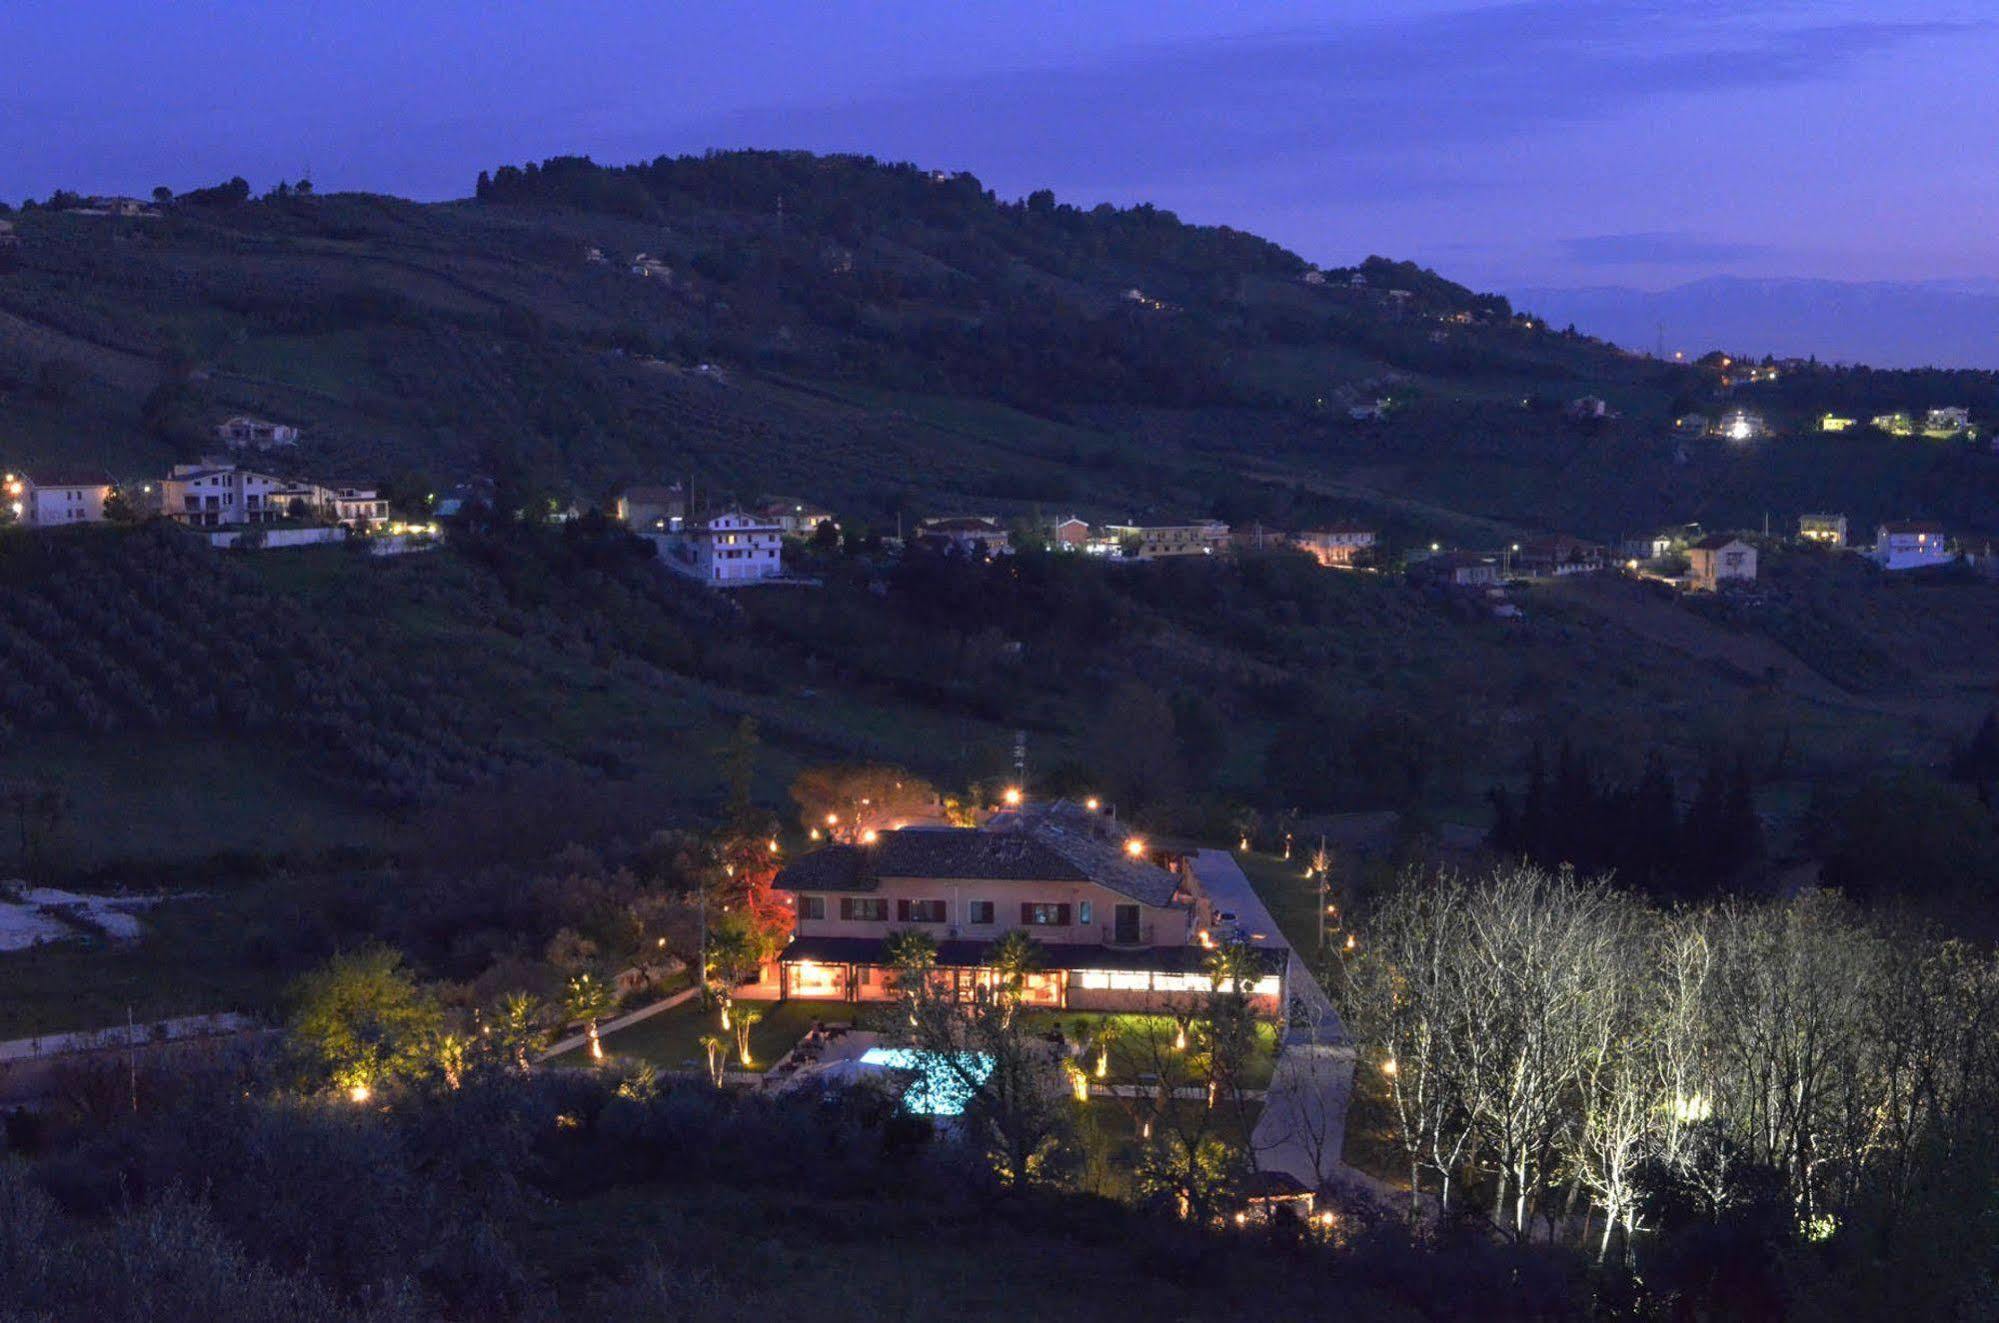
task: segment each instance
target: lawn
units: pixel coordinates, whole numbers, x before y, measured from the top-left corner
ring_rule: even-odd
[[[124,1024],[128,1013],[141,1023],[176,1016],[232,1011],[274,1016],[288,972],[245,961],[233,941],[217,940],[216,931],[227,911],[204,899],[165,903],[140,913],[146,934],[137,942],[65,941],[0,955],[0,1040],[68,1031],[92,1030]]]
[[[703,1069],[706,1056],[699,1039],[709,1034],[721,1034],[716,1010],[701,1007],[697,998],[602,1038],[607,1054],[639,1059],[665,1070]],[[776,1063],[817,1021],[853,1021],[858,1007],[846,1002],[792,1000],[774,1003],[737,1002],[737,1011],[763,1016],[751,1031],[752,1071],[763,1071]],[[731,1070],[744,1069],[732,1059]]]
[[[1171,1017],[1064,1011],[1036,1011],[1023,1016],[1023,1025],[1028,1033],[1039,1035],[1059,1027],[1071,1044],[1094,1040],[1106,1023],[1113,1025],[1107,1084],[1136,1083],[1141,1075],[1157,1074],[1158,1053],[1168,1051],[1176,1027]],[[1267,1088],[1273,1073],[1277,1052],[1276,1025],[1259,1022],[1256,1051],[1245,1072],[1244,1087],[1255,1090]]]
[[[1235,853],[1235,858],[1287,940],[1300,953],[1308,956],[1316,950],[1316,885],[1304,879],[1303,850],[1298,850],[1291,862],[1278,855],[1252,851]]]

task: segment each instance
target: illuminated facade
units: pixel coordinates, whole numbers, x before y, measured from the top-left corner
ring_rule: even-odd
[[[868,845],[832,845],[796,860],[778,876],[776,888],[792,896],[798,921],[793,939],[759,985],[766,996],[877,1001],[898,995],[889,934],[917,930],[935,942],[938,959],[928,978],[945,995],[968,999],[992,994],[998,978],[989,962],[995,943],[1010,932],[1026,933],[1038,946],[1038,968],[1027,975],[1022,999],[1029,1005],[1079,1010],[1134,1011],[1164,1009],[1211,988],[1209,968],[1218,922],[1216,912],[1182,858],[1140,850],[1135,858],[1114,822],[1071,805],[1056,805],[1017,814],[986,829],[908,829],[883,833]],[[1277,945],[1256,952],[1262,968],[1250,991],[1262,1010],[1273,1012],[1281,1005],[1288,950]]]
[[[30,527],[43,528],[100,522],[104,519],[104,504],[112,489],[109,478],[99,473],[48,471],[39,471],[16,478],[8,484],[8,497],[22,523]]]
[[[653,537],[661,558],[669,566],[712,587],[738,587],[782,576],[782,528],[776,521],[731,510],[688,525],[679,532]]]

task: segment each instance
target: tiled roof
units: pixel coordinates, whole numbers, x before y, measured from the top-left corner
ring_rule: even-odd
[[[1704,538],[1692,544],[1693,549],[1697,549],[1713,551],[1743,541],[1739,537],[1729,534],[1715,534]]]
[[[999,534],[1005,531],[1004,527],[995,521],[981,518],[945,518],[925,521],[918,530],[923,533],[945,533],[960,532],[990,534]]]
[[[112,485],[112,480],[106,472],[100,469],[78,468],[52,468],[32,470],[26,475],[30,483],[38,488],[92,487]]]
[[[1941,524],[1929,521],[1896,521],[1882,524],[1881,529],[1890,534],[1942,534],[1945,530]]]
[[[781,871],[774,885],[789,891],[876,891],[882,878],[903,878],[1094,883],[1152,906],[1168,906],[1180,887],[1172,872],[1125,855],[1121,839],[1109,839],[1044,812],[1016,819],[1000,829],[917,829],[883,832],[873,845],[832,845],[802,857]]]

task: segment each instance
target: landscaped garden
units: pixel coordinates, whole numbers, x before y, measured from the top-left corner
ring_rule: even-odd
[[[746,1067],[735,1057],[733,1032],[722,1030],[717,1007],[703,1007],[698,997],[601,1038],[607,1055],[642,1060],[661,1070],[705,1070],[705,1054],[701,1039],[714,1034],[730,1042],[730,1070],[762,1072],[776,1063],[818,1022],[852,1022],[859,1007],[847,1002],[795,1000],[772,1003],[737,1001],[732,1008],[732,1016],[760,1016],[750,1030],[751,1063]],[[581,1046],[555,1059],[562,1065],[581,1063]]]

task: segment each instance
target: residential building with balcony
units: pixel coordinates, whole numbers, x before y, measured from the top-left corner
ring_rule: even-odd
[[[1218,555],[1227,552],[1231,546],[1229,525],[1216,519],[1191,523],[1154,525],[1106,525],[1102,531],[1102,538],[1092,545],[1111,549],[1126,559],[1146,560],[1195,555]]]
[[[677,533],[651,535],[662,561],[669,567],[714,588],[731,588],[751,585],[782,576],[783,531],[777,521],[731,509],[688,524]]]

